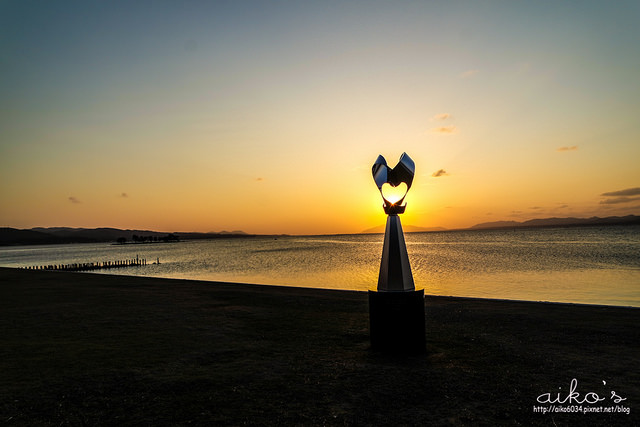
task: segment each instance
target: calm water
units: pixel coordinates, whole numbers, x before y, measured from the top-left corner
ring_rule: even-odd
[[[556,228],[552,229],[410,233],[405,235],[416,288],[424,288],[427,294],[633,306],[640,307],[640,226],[622,226],[615,227]],[[138,255],[150,262],[159,257],[161,264],[109,270],[94,274],[118,274],[208,280],[355,290],[375,289],[382,247],[383,235],[343,235],[333,236],[228,239],[135,245],[88,244],[8,247],[0,249],[0,266],[19,267],[38,265],[130,259]]]

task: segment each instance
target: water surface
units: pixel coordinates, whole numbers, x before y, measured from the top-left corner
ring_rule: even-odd
[[[406,233],[406,241],[416,287],[425,289],[426,294],[633,306],[640,307],[640,226],[609,226],[604,227],[547,228],[482,231],[454,231],[430,233]],[[207,240],[133,245],[85,244],[7,247],[0,249],[0,266],[21,267],[36,265],[123,260],[138,256],[151,262],[159,258],[161,264],[100,271],[95,274],[118,274],[324,288],[358,290],[375,289],[382,247],[383,235],[365,235],[265,237]]]

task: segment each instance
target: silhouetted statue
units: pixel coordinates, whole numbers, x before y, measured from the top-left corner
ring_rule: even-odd
[[[388,215],[385,232],[385,238],[378,282],[378,291],[411,291],[415,288],[402,228],[398,215],[404,213],[406,206],[403,202],[412,184],[415,172],[415,165],[413,160],[404,152],[395,168],[389,168],[383,156],[378,157],[372,168],[373,177],[384,201],[384,211]],[[386,199],[383,190],[384,183],[395,187],[403,183],[407,184],[406,192],[398,201],[392,202]]]
[[[386,225],[383,250],[377,287],[377,291],[369,291],[370,327],[371,345],[373,349],[391,353],[423,352],[425,348],[425,330],[424,289],[416,292],[399,215],[405,212],[406,206],[403,202],[412,184],[415,172],[415,164],[407,154],[403,153],[397,165],[390,169],[383,156],[379,155],[372,168],[373,177],[384,201],[384,211],[388,215]],[[396,188],[404,183],[406,187],[404,194],[399,195],[399,201],[390,201],[385,195],[383,188],[386,184]]]

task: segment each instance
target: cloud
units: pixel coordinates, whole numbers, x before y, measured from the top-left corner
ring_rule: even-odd
[[[563,146],[565,147],[560,147],[555,151],[561,152],[570,151],[574,151],[578,150],[578,146]]]
[[[260,181],[261,181],[265,180],[261,177],[257,177],[255,180],[259,182]]]
[[[432,128],[431,131],[432,133],[443,134],[452,134],[457,133],[457,128],[454,126],[444,126],[440,127]]]
[[[601,196],[605,197],[605,199],[600,201],[600,204],[605,205],[612,205],[630,203],[640,200],[640,187],[635,187],[622,190],[615,191],[602,193]]]
[[[616,204],[629,203],[640,200],[640,197],[621,197],[617,198],[613,198],[607,199],[601,201],[600,204],[609,205]]]
[[[437,177],[446,176],[450,175],[443,169],[439,169],[439,170],[433,173],[432,176],[433,177]]]
[[[477,74],[481,70],[475,69],[470,69],[472,70],[468,70],[461,73],[459,75],[460,78],[469,78]]]
[[[127,193],[123,192],[122,192],[119,197],[123,198],[127,198],[130,196]]]
[[[75,197],[71,196],[67,198],[69,199],[68,200],[72,203],[77,204],[82,203]]]
[[[538,206],[533,206],[528,209],[533,210],[539,210],[543,208],[539,206]]]
[[[435,121],[439,121],[448,119],[452,117],[451,114],[447,113],[440,113],[442,114],[437,114],[432,117],[431,120]]]
[[[640,196],[640,187],[634,187],[636,188],[631,188],[617,191],[609,192],[602,193],[601,196]]]

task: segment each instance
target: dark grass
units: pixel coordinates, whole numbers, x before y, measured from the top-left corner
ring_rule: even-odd
[[[0,423],[15,425],[435,425],[638,425],[640,408],[639,332],[640,309],[438,297],[426,296],[427,349],[424,355],[392,356],[373,353],[369,347],[368,301],[366,293],[73,273],[0,269],[0,299],[2,343],[0,349]],[[536,397],[545,392],[568,394],[570,379],[576,378],[581,397],[590,390],[608,399],[601,404],[609,407],[610,390],[625,398],[631,414],[535,414]]]

